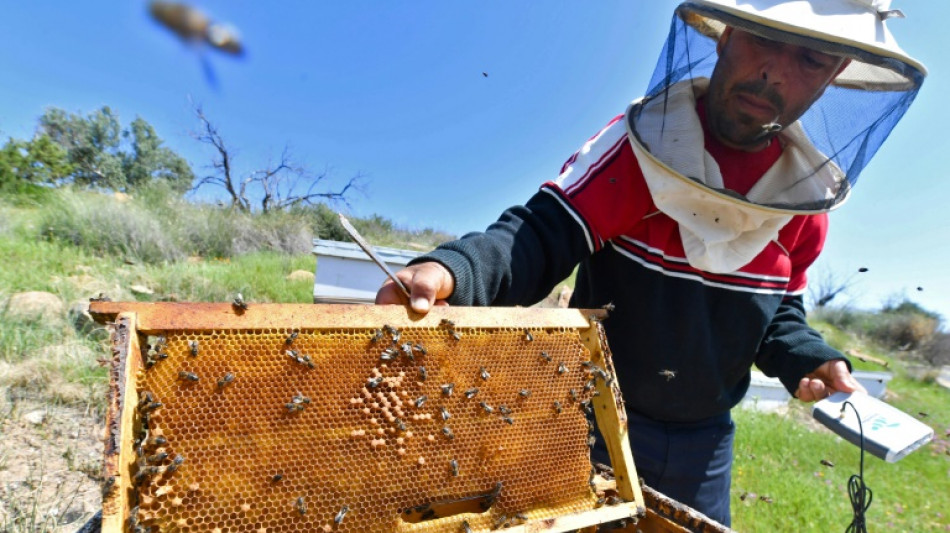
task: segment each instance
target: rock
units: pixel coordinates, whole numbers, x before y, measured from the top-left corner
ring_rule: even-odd
[[[150,295],[154,294],[154,291],[147,287],[140,284],[130,285],[130,289],[133,293],[140,294]]]
[[[289,281],[307,281],[312,283],[315,278],[315,273],[303,270],[295,270],[284,278]]]
[[[17,293],[11,296],[7,303],[8,309],[7,311],[10,316],[20,318],[40,318],[49,320],[62,316],[64,309],[64,305],[61,299],[52,293],[40,291],[27,292]]]
[[[131,196],[125,193],[117,191],[113,193],[113,197],[120,203],[124,203],[129,201],[133,198]]]
[[[27,422],[34,425],[42,425],[45,421],[46,415],[46,411],[42,410],[36,410],[29,412],[22,415],[22,419]]]

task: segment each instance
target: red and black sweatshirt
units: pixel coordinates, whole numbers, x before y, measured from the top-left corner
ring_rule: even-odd
[[[824,342],[820,335],[807,325],[802,295],[806,285],[806,269],[818,256],[827,232],[827,215],[796,215],[753,261],[734,273],[714,274],[691,267],[685,257],[677,223],[656,209],[628,140],[623,116],[617,117],[566,162],[559,180],[546,183],[525,205],[509,208],[485,232],[468,234],[412,262],[438,261],[453,273],[456,287],[450,305],[530,305],[541,300],[579,264],[572,307],[595,308],[613,302],[615,309],[604,323],[627,408],[658,421],[689,422],[723,414],[740,401],[748,389],[753,362],[767,375],[779,377],[789,391],[794,392],[801,378],[828,360],[847,358]],[[707,134],[706,150],[719,162],[726,186],[744,194],[781,154],[779,142],[757,153],[740,152],[718,144]]]

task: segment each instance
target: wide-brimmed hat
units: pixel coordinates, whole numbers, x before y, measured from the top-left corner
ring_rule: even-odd
[[[829,53],[852,58],[852,63],[834,80],[836,85],[867,90],[902,91],[917,89],[926,73],[925,67],[901,49],[886,25],[888,18],[903,17],[902,11],[890,9],[890,0],[687,0],[676,9],[683,21],[707,36],[718,39],[726,26],[736,27],[771,39],[798,44]]]

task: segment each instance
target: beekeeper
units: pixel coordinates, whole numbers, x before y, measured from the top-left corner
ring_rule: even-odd
[[[397,274],[411,290],[411,308],[425,314],[436,302],[457,305],[528,305],[540,301],[579,264],[571,307],[596,308],[612,302],[615,308],[604,323],[630,421],[629,432],[637,470],[648,485],[728,525],[730,477],[734,428],[729,412],[747,392],[752,364],[780,381],[801,400],[814,401],[833,392],[860,390],[844,355],[831,347],[807,324],[803,300],[807,269],[821,252],[828,226],[828,212],[845,203],[864,168],[917,95],[926,69],[898,47],[886,25],[899,13],[882,0],[690,0],[676,8],[671,29],[646,95],[634,102],[567,160],[556,180],[545,183],[525,205],[509,208],[485,232],[469,234],[417,259]],[[388,281],[378,292],[376,303],[407,303],[405,297]]]

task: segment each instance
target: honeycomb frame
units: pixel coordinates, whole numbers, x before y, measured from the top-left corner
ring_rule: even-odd
[[[644,504],[629,448],[622,400],[600,320],[604,311],[507,308],[436,308],[423,318],[400,306],[258,304],[245,308],[224,304],[93,302],[90,310],[99,321],[113,320],[111,380],[104,466],[103,531],[134,531],[136,527],[161,531],[377,531],[416,532],[508,529],[512,531],[568,531],[644,515]],[[606,484],[591,470],[588,446],[592,435],[584,410],[593,412],[611,456],[616,479]],[[616,497],[604,505],[605,488]]]

